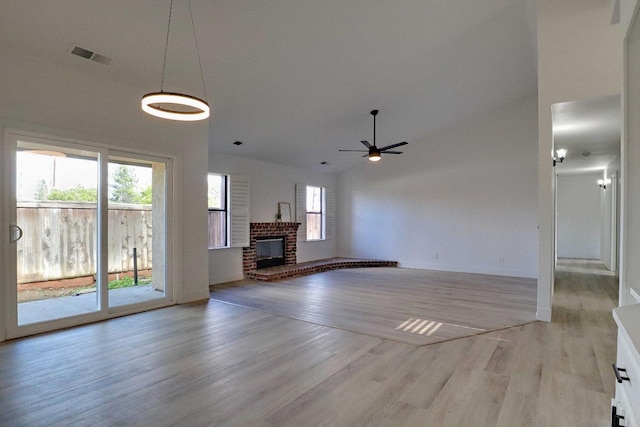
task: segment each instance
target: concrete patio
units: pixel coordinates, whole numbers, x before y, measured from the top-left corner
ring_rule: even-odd
[[[35,301],[23,302],[18,305],[18,324],[23,325],[30,324],[62,318],[90,313],[97,311],[97,296],[95,292],[91,292],[77,295]],[[125,288],[115,289],[109,290],[109,307],[115,307],[128,305],[155,300],[164,299],[164,292],[160,291],[154,290],[151,285],[142,285]]]

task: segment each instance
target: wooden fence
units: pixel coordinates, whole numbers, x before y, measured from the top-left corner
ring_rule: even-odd
[[[18,259],[17,272],[18,284],[71,278],[95,275],[97,270],[97,208],[95,203],[87,202],[20,202],[17,209],[17,223],[24,230],[24,235],[17,243],[17,253]],[[137,248],[137,266],[139,270],[152,269],[152,212],[149,206],[110,203],[108,213],[108,273],[119,273],[133,270],[133,249]]]

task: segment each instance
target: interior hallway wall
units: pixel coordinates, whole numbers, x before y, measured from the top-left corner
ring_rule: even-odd
[[[562,258],[573,258],[601,260],[601,230],[603,222],[601,204],[602,189],[597,185],[597,180],[603,177],[602,171],[597,173],[568,175],[561,175],[557,177],[557,257]]]
[[[608,269],[618,272],[619,268],[620,224],[620,192],[621,183],[620,176],[621,156],[617,155],[608,165],[603,175],[612,182],[607,187],[602,193],[601,202],[601,208],[603,220],[601,235],[601,257],[603,262]]]

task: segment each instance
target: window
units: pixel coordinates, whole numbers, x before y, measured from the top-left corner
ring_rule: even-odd
[[[306,214],[307,236],[307,240],[320,240],[324,238],[323,227],[323,190],[321,187],[307,186],[306,191]]]
[[[332,189],[328,188],[303,184],[296,184],[296,221],[300,224],[297,237],[298,241],[308,241],[329,240],[333,239],[333,224],[334,198]]]
[[[245,176],[233,175],[225,175],[210,173],[208,177],[208,224],[209,232],[208,245],[209,249],[239,247],[249,247],[249,178]]]
[[[227,229],[227,177],[223,175],[213,174],[208,174],[208,210],[209,248],[219,248],[228,246],[227,237],[228,234]]]

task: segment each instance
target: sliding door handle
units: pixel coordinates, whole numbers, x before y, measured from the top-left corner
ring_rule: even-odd
[[[613,367],[614,374],[618,383],[622,383],[624,381],[630,381],[630,379],[627,373],[626,369],[617,367],[616,364],[612,364],[612,369]],[[625,375],[623,376],[622,374],[621,376],[621,372]]]
[[[10,226],[10,242],[12,243],[16,242],[22,238],[23,236],[23,231],[18,225],[12,224]]]
[[[625,417],[617,414],[617,408],[614,404],[614,406],[612,406],[612,419],[611,426],[614,427],[623,427],[625,426],[621,426],[620,421],[625,419]]]

